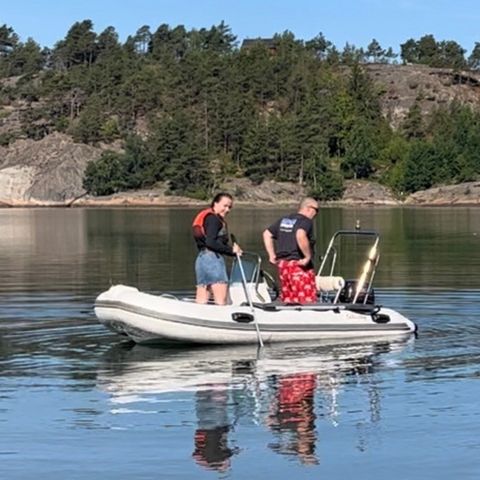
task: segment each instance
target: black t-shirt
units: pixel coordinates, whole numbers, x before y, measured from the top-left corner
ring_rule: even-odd
[[[221,221],[221,220],[217,215],[212,213],[207,215],[204,220],[203,226],[205,232],[205,236],[200,238],[196,238],[196,242],[199,249],[205,248],[221,254],[232,256],[234,255],[232,248],[228,243],[228,232],[226,223]]]
[[[313,235],[313,223],[311,219],[299,213],[294,213],[280,219],[269,227],[268,229],[276,241],[275,251],[277,259],[294,260],[299,260],[305,257],[304,256],[299,247],[296,240],[296,233],[298,229],[303,229],[306,233],[309,241],[313,257],[313,248],[314,244]]]

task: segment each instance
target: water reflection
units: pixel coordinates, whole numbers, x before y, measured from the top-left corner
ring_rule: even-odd
[[[183,350],[156,349],[122,344],[115,347],[106,355],[107,361],[98,372],[97,381],[99,388],[108,392],[114,412],[125,411],[127,405],[136,412],[174,392],[191,392],[196,418],[193,430],[193,458],[196,464],[204,468],[221,472],[228,470],[234,457],[242,452],[237,445],[237,428],[256,428],[262,424],[271,434],[266,446],[275,453],[295,459],[304,465],[315,465],[320,462],[319,447],[319,429],[326,424],[334,427],[339,424],[342,413],[340,401],[342,390],[352,385],[361,388],[368,405],[356,404],[356,413],[366,411],[360,422],[372,426],[380,422],[381,399],[374,373],[387,355],[397,355],[406,346],[406,342],[386,340],[367,342],[363,341],[356,344],[335,343],[319,346],[309,344],[273,346],[260,351],[253,347],[241,347]],[[358,450],[364,450],[368,447],[367,429],[358,426]]]
[[[316,386],[316,373],[300,373],[291,375],[273,376],[274,399],[270,406],[270,411],[267,418],[267,425],[275,435],[276,441],[268,446],[275,452],[287,455],[297,454],[302,464],[317,464],[317,458],[315,454],[316,435],[315,428],[314,397]]]
[[[2,272],[3,288],[2,306],[11,300],[17,308],[16,296],[55,292],[74,301],[79,295],[88,296],[90,305],[96,295],[113,283],[131,284],[148,291],[171,290],[193,288],[195,249],[190,233],[191,220],[195,213],[194,209],[9,209],[0,210],[0,226],[2,230],[0,241],[0,267]],[[377,229],[381,235],[381,260],[375,281],[375,287],[410,287],[478,288],[478,270],[480,266],[480,208],[434,209],[378,208],[322,208],[321,214],[316,218],[317,242],[317,255],[322,254],[334,230],[352,228],[359,219],[363,229]],[[236,208],[232,214],[231,225],[247,250],[264,252],[260,232],[286,209]],[[360,246],[355,245],[348,250],[361,250]]]
[[[228,435],[232,428],[229,419],[228,409],[229,391],[221,383],[218,387],[206,390],[198,390],[195,395],[195,409],[197,417],[197,427],[194,434],[194,451],[192,455],[198,465],[210,469],[221,471],[229,470],[230,464],[230,458],[235,453],[235,449],[230,448],[228,441]]]
[[[243,478],[269,471],[279,477],[371,478],[372,469],[396,479],[409,478],[414,464],[418,478],[479,478],[478,408],[473,400],[480,395],[480,328],[478,323],[480,251],[480,208],[433,209],[351,208],[323,208],[316,220],[318,253],[323,250],[332,233],[339,228],[352,228],[358,218],[363,228],[378,228],[382,237],[381,261],[374,285],[379,302],[398,310],[419,324],[419,335],[411,348],[391,341],[345,345],[287,345],[267,349],[259,356],[255,348],[180,350],[133,348],[98,324],[92,312],[93,299],[112,282],[128,283],[150,291],[190,288],[194,285],[193,266],[195,251],[189,232],[194,209],[88,209],[4,209],[0,211],[2,289],[0,293],[0,419],[4,443],[0,448],[2,478],[12,479],[65,478],[69,466],[82,465],[75,475],[79,478],[96,478],[99,464],[91,458],[102,458],[108,471],[102,471],[102,478],[148,478],[160,470],[165,478],[192,478],[196,473]],[[286,209],[235,208],[230,220],[232,229],[250,251],[263,251],[260,232]],[[422,448],[410,448],[413,437]],[[42,412],[37,415],[25,415],[25,411]],[[410,462],[401,461],[407,451]]]

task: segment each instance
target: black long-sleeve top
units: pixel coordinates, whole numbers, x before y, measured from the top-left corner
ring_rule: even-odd
[[[206,248],[217,253],[230,256],[234,256],[235,255],[232,248],[228,243],[228,231],[226,223],[221,220],[218,216],[212,213],[207,215],[204,220],[203,226],[206,235],[195,239],[199,249]]]

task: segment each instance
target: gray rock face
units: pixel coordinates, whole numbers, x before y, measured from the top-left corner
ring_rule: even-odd
[[[39,141],[27,140],[19,140],[7,147],[0,148],[0,200],[5,203],[13,205],[30,204],[67,203],[86,193],[82,186],[85,168],[89,162],[98,159],[102,153],[101,149],[82,144],[77,144],[67,135],[55,133]]]
[[[417,102],[423,115],[427,115],[439,106],[446,105],[456,100],[465,105],[469,105],[476,109],[480,108],[480,73],[471,71],[456,71],[444,68],[434,68],[423,65],[399,65],[377,64],[365,64],[366,71],[382,93],[381,98],[381,103],[383,115],[388,118],[393,128],[398,128],[407,115],[410,108]]]
[[[348,204],[359,204],[382,205],[396,205],[400,203],[395,197],[389,188],[375,182],[360,180],[349,180],[345,181],[345,188],[341,203]]]
[[[467,182],[461,184],[436,187],[426,190],[416,192],[408,196],[405,200],[405,204],[418,205],[436,205],[440,206],[455,205],[480,205],[480,182]]]
[[[253,184],[250,180],[238,178],[225,181],[219,190],[230,192],[234,196],[235,200],[241,203],[264,204],[296,204],[305,194],[305,188],[298,184],[291,182],[277,182],[269,180],[263,182],[259,185]]]

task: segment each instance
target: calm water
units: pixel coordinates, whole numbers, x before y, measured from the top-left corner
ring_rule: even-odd
[[[358,218],[363,228],[376,228],[382,235],[382,255],[376,281],[376,293],[380,303],[401,311],[419,324],[419,336],[408,341],[285,345],[265,348],[166,349],[131,346],[96,323],[92,309],[95,296],[113,283],[128,283],[149,291],[190,288],[193,284],[193,264],[195,253],[189,233],[193,210],[0,210],[0,479],[70,479],[299,478],[479,479],[480,471],[480,209],[331,209],[323,209],[316,226],[318,252],[323,251],[331,234],[338,228],[352,228]],[[260,251],[260,231],[281,213],[278,209],[234,209],[229,224],[245,250]],[[352,254],[363,247],[355,244],[345,247]]]

